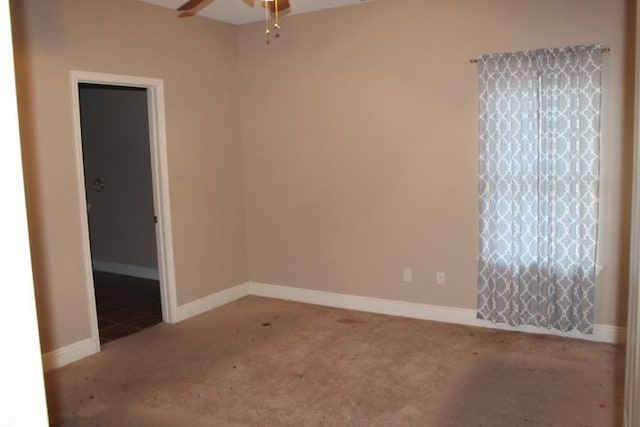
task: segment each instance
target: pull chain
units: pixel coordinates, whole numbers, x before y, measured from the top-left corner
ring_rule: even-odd
[[[274,27],[276,30],[276,38],[279,38],[280,36],[280,31],[279,33],[280,28],[279,21],[279,13],[278,0],[274,0],[275,2],[275,23]]]
[[[266,0],[264,1],[265,15],[265,30],[266,44],[269,45],[270,43],[270,38],[269,40],[270,32],[269,26],[270,16],[268,2],[270,0]]]

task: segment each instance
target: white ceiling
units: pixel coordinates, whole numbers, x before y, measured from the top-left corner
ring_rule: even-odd
[[[235,24],[244,24],[264,20],[264,10],[259,0],[254,1],[254,7],[249,6],[244,0],[215,0],[206,7],[198,12],[198,15],[209,18]],[[290,15],[305,13],[320,10],[357,4],[374,0],[290,0],[291,8]],[[152,4],[172,9],[176,9],[188,0],[139,0]],[[175,12],[177,17],[179,12]]]

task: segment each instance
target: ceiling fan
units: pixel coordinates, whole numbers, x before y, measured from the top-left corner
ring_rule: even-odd
[[[280,28],[279,21],[279,14],[288,12],[290,9],[290,4],[289,0],[259,0],[259,1],[265,9],[265,33],[267,45],[269,44],[270,28],[270,19],[273,14],[275,20],[274,27],[276,31],[276,37],[279,37],[279,32]],[[202,9],[214,1],[215,0],[190,0],[178,7],[177,11],[182,12],[177,16],[182,17],[190,17],[195,15]],[[241,0],[251,7],[255,6],[256,0]]]
[[[212,0],[189,0],[178,8],[177,11],[183,12],[178,16],[183,17],[187,17],[195,15],[200,10],[214,1]],[[285,11],[291,8],[289,0],[261,0],[263,7],[267,6],[272,13]],[[243,0],[248,6],[253,7],[255,4],[255,0]]]

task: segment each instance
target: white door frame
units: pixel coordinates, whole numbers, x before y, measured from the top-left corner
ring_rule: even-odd
[[[83,265],[85,272],[92,338],[96,348],[100,349],[90,246],[83,160],[79,95],[79,84],[84,83],[145,88],[147,92],[152,179],[153,187],[154,213],[157,217],[156,238],[163,322],[177,323],[177,304],[171,224],[165,121],[163,80],[142,77],[75,71],[70,71],[70,78],[76,161],[76,171],[79,208],[82,224]]]

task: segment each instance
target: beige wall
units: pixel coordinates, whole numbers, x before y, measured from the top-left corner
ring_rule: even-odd
[[[69,70],[78,70],[162,78],[165,83],[170,190],[179,305],[248,280],[337,292],[467,308],[476,307],[477,207],[477,98],[476,67],[467,61],[480,53],[597,42],[611,47],[605,66],[599,261],[605,268],[598,280],[596,323],[624,325],[625,319],[632,129],[633,41],[631,0],[459,0],[384,0],[285,19],[282,37],[265,46],[261,23],[237,27],[198,18],[179,20],[172,11],[129,0],[12,0],[20,111],[33,257],[43,351],[50,351],[88,337],[90,331],[81,258],[81,228],[73,148]],[[413,268],[414,283],[401,283],[401,269]],[[448,273],[445,287],[435,285],[436,270]]]
[[[241,27],[239,34],[240,77],[249,270],[252,281],[329,291],[474,309],[476,303],[477,209],[477,69],[468,60],[483,53],[600,42],[612,50],[605,56],[599,261],[605,268],[598,279],[596,297],[596,323],[625,325],[632,134],[633,80],[633,12],[624,0],[458,0],[380,0],[356,6],[285,18],[281,38],[265,46],[260,23]],[[413,268],[413,284],[403,284],[401,271],[405,267]],[[435,275],[438,270],[446,271],[446,287],[435,286]]]
[[[247,280],[239,114],[236,27],[199,18],[180,21],[172,11],[129,0],[15,0],[12,4],[20,116],[24,156],[31,240],[43,352],[50,351],[89,337],[90,333],[81,249],[80,194],[76,192],[77,182],[72,125],[69,70],[77,70],[132,75],[164,79],[170,188],[178,303],[183,304]]]

